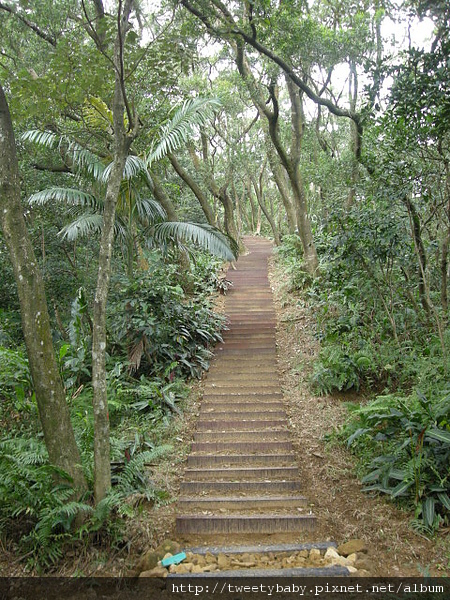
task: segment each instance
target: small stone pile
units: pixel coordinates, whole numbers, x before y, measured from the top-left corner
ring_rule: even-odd
[[[368,548],[364,541],[359,539],[353,539],[337,547],[330,546],[324,550],[317,548],[299,550],[292,552],[268,551],[262,552],[226,553],[221,552],[214,554],[208,551],[202,554],[186,552],[186,559],[179,564],[173,564],[166,568],[161,565],[161,560],[168,558],[180,552],[181,548],[177,542],[167,541],[154,550],[147,552],[142,558],[138,565],[139,577],[165,577],[170,573],[186,574],[190,573],[195,574],[238,570],[243,569],[266,569],[311,568],[339,566],[346,567],[352,576],[368,576],[373,575],[371,562],[368,553]]]

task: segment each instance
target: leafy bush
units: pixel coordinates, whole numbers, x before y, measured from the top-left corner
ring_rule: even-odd
[[[335,389],[341,391],[346,391],[352,389],[359,389],[361,380],[372,365],[372,359],[362,352],[359,352],[352,355],[348,354],[339,346],[334,345],[332,346],[327,346],[320,351],[319,360],[314,366],[314,372],[312,378],[312,384],[320,394],[329,394]]]
[[[94,508],[89,501],[74,500],[74,491],[70,484],[70,477],[61,470],[48,464],[48,457],[43,442],[35,439],[16,438],[0,441],[0,533],[6,542],[13,541],[27,559],[28,565],[39,569],[51,566],[63,556],[65,546],[92,535],[116,536],[116,541],[121,538],[120,523],[114,516],[133,516],[133,504],[126,501],[137,493],[149,500],[157,500],[163,497],[145,473],[146,465],[153,462],[171,449],[168,445],[134,452],[116,469],[113,478],[113,487],[109,495]],[[82,522],[76,519],[82,515]]]
[[[445,395],[442,399],[427,399],[420,391],[406,399],[392,395],[380,397],[366,406],[352,409],[352,418],[341,435],[364,464],[365,475],[362,480],[366,485],[365,490],[372,490],[387,494],[392,498],[414,507],[416,520],[415,525],[427,531],[436,530],[439,526],[450,523],[450,394]]]
[[[176,376],[189,377],[200,377],[203,370],[207,369],[212,355],[210,349],[216,342],[221,340],[220,331],[223,325],[223,318],[212,311],[203,291],[188,299],[178,281],[177,265],[166,265],[156,255],[152,255],[148,270],[140,273],[132,283],[123,278],[117,278],[114,290],[114,299],[110,307],[109,319],[113,351],[127,354],[130,372],[149,377],[159,377],[166,373],[168,366],[173,365],[169,375],[169,379]]]
[[[12,430],[30,425],[28,417],[32,415],[32,421],[34,423],[37,412],[27,358],[24,351],[20,348],[12,349],[0,345],[0,420],[3,430]]]

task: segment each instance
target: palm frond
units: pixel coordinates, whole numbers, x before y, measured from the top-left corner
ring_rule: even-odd
[[[123,174],[123,179],[129,180],[136,176],[146,169],[145,163],[138,157],[133,155],[129,155],[126,159]],[[107,183],[111,173],[112,167],[113,169],[114,162],[112,162],[105,167],[100,180],[103,183]]]
[[[58,146],[60,142],[60,136],[52,132],[46,131],[34,130],[30,130],[23,133],[21,137],[21,141],[29,141],[36,144],[46,147],[50,148],[54,148]]]
[[[158,137],[159,141],[152,145],[147,160],[147,168],[154,162],[161,159],[169,153],[174,151],[187,142],[193,131],[194,126],[200,126],[205,124],[212,114],[213,110],[221,105],[219,99],[198,98],[186,100],[169,121],[160,128]]]
[[[103,217],[101,214],[89,213],[85,213],[81,215],[71,223],[63,227],[59,234],[63,239],[67,239],[69,241],[73,241],[79,238],[98,233],[101,229],[103,225]]]
[[[135,200],[135,209],[140,219],[149,223],[154,223],[159,220],[164,220],[167,216],[165,211],[161,204],[153,199],[137,197]]]
[[[97,155],[69,137],[48,131],[30,130],[21,135],[22,140],[31,142],[41,146],[59,150],[62,156],[65,156],[69,163],[74,167],[77,172],[82,172],[92,177],[96,180],[100,180],[102,174],[105,168],[104,164]]]
[[[50,201],[63,202],[70,205],[87,206],[96,206],[98,203],[94,196],[80,190],[71,188],[52,187],[32,194],[28,199],[28,203],[31,205],[44,205]]]
[[[216,228],[209,225],[191,223],[189,222],[165,222],[154,225],[152,229],[154,239],[157,244],[166,245],[168,241],[175,243],[192,243],[227,261],[232,261],[236,259],[238,255],[238,245],[233,239],[226,235]]]
[[[105,169],[105,166],[99,157],[93,152],[85,148],[71,139],[67,148],[66,153],[72,161],[77,171],[90,176],[97,181],[102,181],[102,176]]]

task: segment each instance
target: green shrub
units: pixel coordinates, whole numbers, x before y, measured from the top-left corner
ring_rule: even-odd
[[[353,389],[358,390],[360,386],[361,380],[366,372],[372,367],[372,358],[361,352],[350,354],[346,353],[341,347],[334,345],[332,346],[327,346],[320,351],[319,360],[315,363],[312,378],[312,384],[317,391],[321,394],[330,394],[333,390],[346,391]]]
[[[364,464],[365,475],[362,480],[366,485],[365,490],[381,492],[401,501],[407,506],[415,509],[416,526],[428,531],[434,531],[442,524],[449,524],[450,517],[450,394],[445,395],[440,399],[427,399],[420,391],[411,396],[402,398],[394,395],[380,397],[365,406],[353,409],[351,418],[341,435]]]
[[[148,271],[141,272],[132,283],[123,278],[117,278],[114,289],[114,299],[110,306],[109,315],[109,328],[111,335],[112,352],[127,356],[130,372],[148,377],[161,377],[171,364],[173,368],[169,374],[169,379],[177,376],[186,377],[200,377],[203,371],[208,368],[212,348],[221,338],[220,331],[225,320],[211,309],[208,300],[203,292],[188,298],[178,282],[177,266],[167,265],[153,255]]]
[[[42,440],[15,438],[0,441],[0,532],[5,544],[12,542],[17,545],[20,554],[26,557],[29,567],[40,569],[50,567],[62,557],[66,546],[93,535],[107,537],[116,542],[122,537],[120,522],[115,516],[134,516],[133,505],[126,500],[137,493],[149,500],[157,500],[165,498],[146,475],[146,466],[168,452],[171,447],[145,448],[137,447],[125,454],[125,460],[114,462],[113,486],[109,495],[94,508],[89,499],[74,500],[74,491],[70,484],[70,477],[61,470],[48,464],[48,457]],[[123,457],[127,442],[123,441],[116,450]],[[84,516],[82,524],[78,524],[76,518],[80,515]],[[92,463],[92,454],[88,457]]]

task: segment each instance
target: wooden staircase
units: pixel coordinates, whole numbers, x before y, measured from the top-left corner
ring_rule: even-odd
[[[226,297],[225,311],[229,319],[229,330],[225,332],[224,342],[217,347],[205,384],[203,401],[194,439],[181,486],[176,523],[177,533],[185,537],[236,534],[264,535],[269,534],[298,535],[313,530],[316,520],[307,507],[292,446],[277,369],[276,322],[272,294],[267,275],[267,259],[272,250],[271,244],[263,240],[251,238],[246,240],[249,253],[239,259],[237,270],[230,271],[227,277],[234,282]]]

